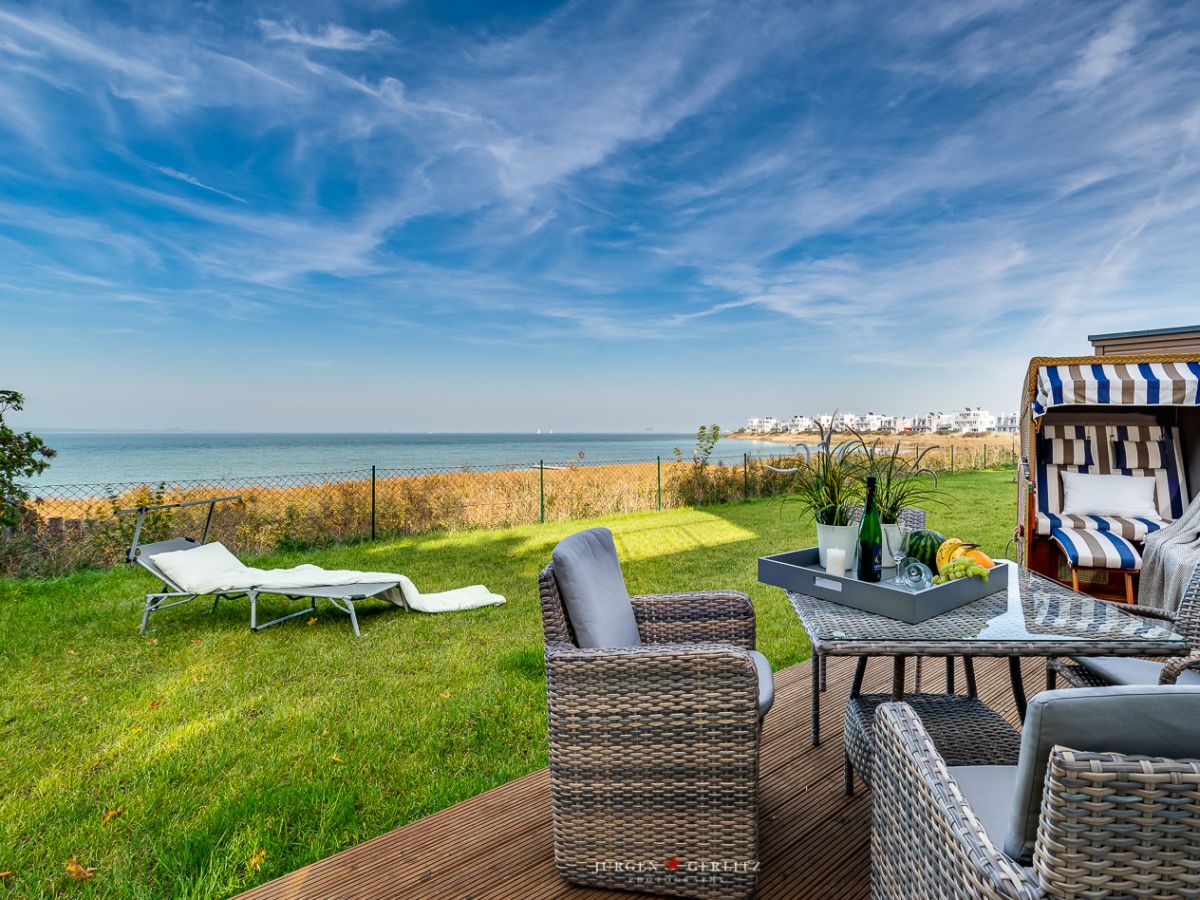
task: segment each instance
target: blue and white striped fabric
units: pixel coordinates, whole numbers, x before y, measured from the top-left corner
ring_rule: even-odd
[[[1036,395],[1032,405],[1033,417],[1038,419],[1053,407],[1074,405],[1155,406],[1200,406],[1200,361],[1168,363],[1047,365],[1038,370]]]
[[[1051,537],[1063,551],[1073,568],[1092,568],[1139,571],[1141,567],[1141,555],[1131,542],[1110,531],[1099,531],[1087,529],[1055,528],[1051,531]]]
[[[1110,532],[1129,541],[1141,542],[1149,533],[1159,530],[1181,515],[1186,502],[1186,489],[1181,451],[1177,435],[1173,428],[1154,425],[1129,426],[1097,425],[1046,425],[1038,436],[1037,463],[1035,473],[1037,500],[1035,528],[1038,535],[1050,535],[1056,527]],[[1098,474],[1120,474],[1153,477],[1156,481],[1155,502],[1158,518],[1132,518],[1112,516],[1068,516],[1062,514],[1063,504],[1062,471]],[[1117,467],[1116,445],[1140,442],[1162,443],[1162,467],[1150,469],[1130,469]],[[1057,465],[1052,460],[1066,458],[1056,449],[1076,442],[1085,442],[1088,452],[1082,465]]]
[[[1114,516],[1083,516],[1052,514],[1037,512],[1036,517],[1036,534],[1041,535],[1050,535],[1055,528],[1071,528],[1079,530],[1086,530],[1110,532],[1130,541],[1143,542],[1146,536],[1165,527],[1170,523],[1160,519],[1118,517]]]
[[[1148,475],[1157,478],[1156,504],[1162,518],[1171,521],[1180,517],[1186,505],[1186,489],[1182,449],[1173,429],[1159,426],[1107,426],[1107,439],[1114,449],[1110,472],[1128,475]],[[1134,461],[1124,449],[1131,446],[1154,447],[1154,453],[1144,449],[1144,461],[1152,461],[1152,457],[1158,457],[1162,463],[1158,466],[1132,467],[1127,464]]]

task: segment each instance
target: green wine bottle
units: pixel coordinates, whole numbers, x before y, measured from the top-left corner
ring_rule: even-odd
[[[866,497],[859,532],[859,552],[857,568],[857,579],[863,582],[879,583],[882,578],[882,534],[881,521],[876,505],[875,495],[876,489],[876,476],[867,476],[866,481]]]

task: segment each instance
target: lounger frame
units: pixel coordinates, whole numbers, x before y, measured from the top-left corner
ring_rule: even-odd
[[[252,587],[245,591],[202,594],[188,592],[169,578],[151,559],[155,554],[189,549],[208,543],[216,503],[240,500],[241,496],[227,496],[179,503],[141,506],[117,511],[117,515],[134,513],[138,514],[130,547],[126,553],[127,562],[138,564],[163,583],[163,590],[147,594],[140,629],[143,634],[150,630],[149,621],[153,614],[169,608],[187,603],[201,596],[213,596],[213,605],[210,612],[215,612],[221,600],[248,598],[250,609],[250,629],[258,631],[294,618],[316,612],[316,600],[327,600],[337,610],[349,616],[355,637],[361,636],[355,605],[359,601],[376,597],[397,586],[397,582],[302,587],[293,589],[260,589]],[[150,511],[204,505],[209,507],[201,540],[185,537],[143,544],[140,540],[146,514]],[[263,594],[310,600],[307,607],[260,624],[257,615],[258,600]],[[402,609],[409,611],[408,602],[403,602]]]

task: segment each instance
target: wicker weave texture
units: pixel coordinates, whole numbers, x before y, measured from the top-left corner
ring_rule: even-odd
[[[556,864],[563,877],[575,884],[695,897],[730,898],[750,896],[757,882],[759,825],[757,796],[760,731],[757,672],[748,650],[754,647],[754,611],[745,595],[725,591],[638,597],[633,600],[643,647],[622,649],[579,649],[569,637],[571,630],[551,567],[540,578],[546,656],[551,790]]]
[[[876,746],[872,790],[872,897],[893,900],[964,900],[968,898],[1037,898],[1045,896],[1037,883],[990,842],[977,816],[966,801],[917,714],[905,703],[884,703],[876,716]]]
[[[1033,864],[1048,896],[1072,898],[1120,897],[1177,898],[1200,896],[1200,761],[1130,756],[1108,753],[1086,753],[1056,746],[1050,756]]]
[[[978,699],[963,696],[936,694],[911,694],[904,701],[916,712],[947,766],[988,765],[1016,765],[1019,756],[1020,736],[1005,718]],[[890,694],[865,694],[848,700],[844,718],[844,736],[847,758],[864,783],[870,786],[875,747],[874,721],[877,708],[891,700]]]
[[[877,715],[872,838],[872,880],[874,896],[896,900],[927,898],[1154,898],[1158,899],[1200,897],[1200,760],[1174,760],[1053,748],[1047,769],[1032,870],[1022,869],[995,847],[951,775],[917,714],[907,704],[882,704]]]

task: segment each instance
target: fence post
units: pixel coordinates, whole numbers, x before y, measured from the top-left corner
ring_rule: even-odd
[[[372,464],[371,471],[371,539],[373,542],[376,538],[376,466]]]
[[[662,506],[661,466],[661,456],[656,456],[657,478],[657,510],[661,512]]]
[[[955,463],[955,448],[953,444],[950,447],[950,471],[954,471]]]
[[[544,460],[539,460],[539,503],[540,507],[539,520],[540,524],[545,522],[545,501],[544,478]]]
[[[983,445],[982,456],[983,461],[982,468],[987,469],[987,445]]]
[[[743,499],[748,501],[749,497],[748,468],[749,453],[747,452],[743,454]]]

